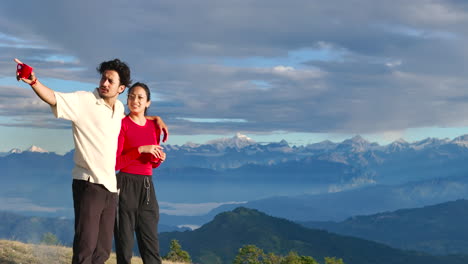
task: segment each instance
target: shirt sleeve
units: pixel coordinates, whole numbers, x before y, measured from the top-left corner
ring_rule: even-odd
[[[51,110],[56,118],[60,118],[72,121],[76,121],[79,116],[80,110],[81,109],[79,101],[80,96],[78,92],[72,93],[68,93],[54,92],[57,101],[55,106],[51,106]]]
[[[119,112],[121,116],[122,119],[126,117],[125,111],[125,107],[124,106],[121,102],[122,101],[118,100],[117,101],[119,105]]]
[[[122,121],[122,124],[118,139],[118,143],[116,157],[116,163],[115,170],[117,171],[122,169],[129,165],[133,160],[137,159],[140,155],[140,154],[137,147],[132,148],[123,153],[123,149],[125,144],[126,135],[125,130],[126,132],[125,126]]]

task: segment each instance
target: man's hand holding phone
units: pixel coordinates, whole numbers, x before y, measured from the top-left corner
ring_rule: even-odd
[[[20,78],[24,78],[29,79],[33,70],[33,68],[26,64],[22,63],[21,64],[17,64],[17,76]]]
[[[21,80],[30,85],[34,85],[35,84],[37,80],[34,74],[33,69],[32,67],[26,64],[15,58],[14,60],[17,64],[17,68],[16,77],[18,81]]]
[[[45,102],[52,106],[55,106],[57,102],[54,91],[46,86],[39,82],[34,73],[33,68],[21,62],[19,59],[15,58],[14,60],[17,64],[16,71],[16,77],[18,81],[22,81],[31,86],[35,93]]]

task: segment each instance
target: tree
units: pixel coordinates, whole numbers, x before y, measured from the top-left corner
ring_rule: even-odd
[[[302,264],[300,256],[295,252],[294,251],[290,251],[288,255],[282,258],[281,264]]]
[[[59,241],[57,237],[53,234],[49,232],[45,232],[47,233],[44,233],[40,243],[42,244],[51,245],[58,245],[59,243]]]
[[[165,259],[175,262],[184,262],[191,263],[191,258],[188,252],[183,250],[182,249],[181,245],[179,244],[178,240],[173,239],[170,243],[170,250],[166,256]]]
[[[266,259],[265,263],[268,264],[281,264],[281,262],[283,258],[281,256],[275,255],[276,254],[270,252],[266,255]]]
[[[281,264],[319,264],[315,259],[309,256],[301,256],[296,253],[297,252],[292,251],[286,256],[282,258]]]
[[[335,257],[325,257],[325,264],[345,264],[341,258],[339,259],[338,259]]]
[[[307,256],[300,256],[301,260],[301,264],[319,264],[313,257]]]
[[[235,258],[233,264],[264,264],[266,259],[266,256],[262,249],[260,249],[254,245],[246,245],[239,249],[239,253],[238,254]]]
[[[279,256],[272,253],[267,254],[261,249],[254,245],[246,245],[239,249],[239,254],[234,258],[233,264],[320,264],[313,257],[307,256],[300,256],[297,252],[291,251],[285,256]],[[338,259],[334,257],[325,257],[325,264],[345,264],[342,259]]]
[[[260,249],[254,245],[247,245],[239,249],[239,252],[234,261],[233,264],[319,264],[316,260],[311,257],[307,256],[299,256],[296,252],[292,251],[286,256],[279,256],[272,253],[267,254],[261,249]]]

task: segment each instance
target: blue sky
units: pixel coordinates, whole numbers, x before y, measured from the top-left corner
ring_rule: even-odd
[[[365,0],[351,1],[277,0],[221,1],[217,0],[179,1],[43,1],[24,0],[21,5],[35,12],[20,13],[16,2],[4,2],[0,11],[0,136],[0,153],[16,147],[24,149],[34,145],[63,154],[74,148],[69,123],[54,119],[47,105],[41,102],[26,84],[15,82],[13,58],[18,58],[31,65],[42,82],[57,91],[93,90],[100,78],[94,68],[102,61],[119,57],[131,66],[133,80],[147,82],[154,95],[149,114],[162,116],[170,128],[171,135],[167,144],[202,143],[218,137],[231,137],[239,132],[259,142],[286,140],[292,144],[310,144],[324,140],[341,141],[358,134],[369,140],[385,144],[400,138],[411,142],[430,137],[451,138],[468,133],[468,47],[468,4],[463,1],[407,0],[385,1]]]

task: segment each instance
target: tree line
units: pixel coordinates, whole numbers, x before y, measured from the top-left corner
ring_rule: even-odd
[[[254,245],[246,245],[239,249],[238,255],[234,258],[233,264],[319,264],[319,262],[310,256],[304,256],[300,255],[293,251],[291,251],[285,256],[277,255],[273,253],[266,253],[261,249]],[[324,264],[345,264],[341,258],[331,257],[324,257]]]
[[[287,255],[283,256],[272,253],[266,253],[261,249],[254,245],[246,245],[240,248],[237,255],[233,261],[233,264],[321,264],[311,256],[303,256],[291,250]],[[178,240],[174,239],[170,243],[170,249],[167,255],[163,257],[163,259],[174,262],[185,263],[193,263],[188,252],[183,250]],[[44,244],[55,245],[59,244],[56,236],[49,232],[44,234],[41,243]],[[324,257],[324,264],[345,264],[341,258],[331,257]]]

